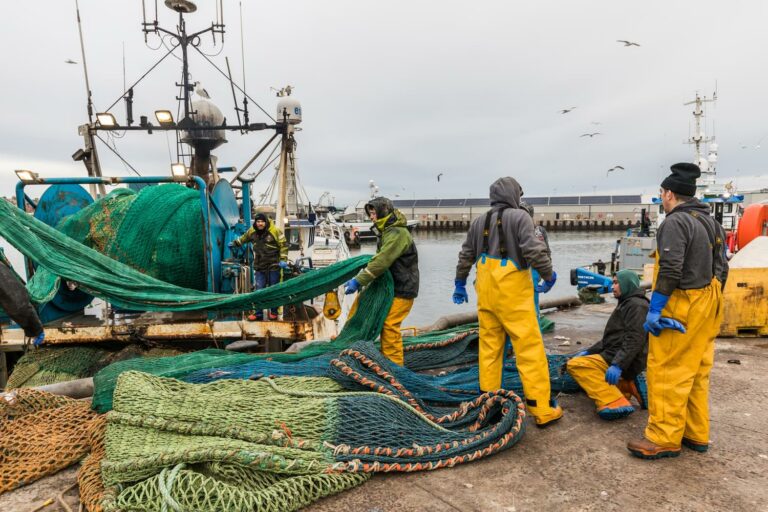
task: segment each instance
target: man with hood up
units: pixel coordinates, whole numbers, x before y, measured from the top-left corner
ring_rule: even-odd
[[[377,252],[359,273],[345,285],[345,294],[351,294],[366,286],[386,271],[390,270],[394,283],[394,300],[384,323],[380,337],[382,354],[391,361],[402,366],[404,361],[402,337],[400,329],[402,323],[409,313],[418,294],[419,284],[418,254],[411,235],[407,228],[406,218],[399,210],[395,209],[391,201],[385,197],[376,197],[365,205],[365,211],[374,224],[372,228],[378,239]]]
[[[613,277],[613,294],[618,300],[618,304],[606,323],[602,339],[591,347],[579,353],[567,362],[567,371],[595,403],[599,417],[608,420],[622,418],[635,411],[626,395],[634,396],[643,409],[647,409],[647,392],[644,379],[639,377],[646,365],[648,336],[643,327],[648,310],[649,302],[640,286],[639,276],[632,270],[621,270]]]
[[[671,167],[672,174],[662,181],[660,191],[663,209],[668,214],[657,231],[657,248],[653,290],[644,327],[650,334],[647,370],[649,417],[644,437],[627,443],[630,453],[644,459],[679,456],[682,445],[697,452],[706,452],[709,446],[709,378],[714,356],[714,340],[718,333],[723,316],[723,301],[722,290],[728,274],[728,264],[725,255],[724,230],[710,215],[710,207],[695,198],[696,180],[701,173],[697,164],[679,163]]]
[[[252,249],[254,258],[255,284],[256,289],[265,288],[280,283],[280,272],[288,267],[287,261],[288,257],[288,245],[282,232],[264,213],[257,213],[254,218],[253,226],[244,234],[233,242],[232,245],[239,247],[248,242],[252,243]],[[269,314],[270,320],[277,320],[277,308],[273,308]],[[260,311],[248,318],[252,320],[261,320],[263,315]]]
[[[506,336],[511,339],[528,409],[540,428],[562,418],[562,410],[551,397],[548,363],[536,315],[531,268],[536,269],[544,281],[537,285],[542,293],[546,293],[555,285],[556,277],[546,244],[535,235],[533,219],[519,206],[522,190],[517,181],[510,177],[497,179],[490,187],[491,210],[472,222],[458,257],[453,298],[454,304],[468,302],[466,282],[472,266],[476,265],[477,275],[475,288],[478,296],[478,317],[480,328],[479,351],[479,386],[484,393],[501,388]]]

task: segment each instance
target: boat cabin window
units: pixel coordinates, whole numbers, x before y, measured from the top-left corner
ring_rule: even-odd
[[[285,235],[290,250],[298,250],[301,248],[301,244],[300,229],[298,228],[291,227],[286,229]]]
[[[724,207],[725,214],[726,213],[732,213],[733,211],[733,204],[731,203],[726,203]]]

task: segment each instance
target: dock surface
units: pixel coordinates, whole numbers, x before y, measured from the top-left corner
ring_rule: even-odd
[[[684,448],[679,458],[648,461],[632,458],[624,447],[627,441],[642,434],[648,415],[642,409],[625,419],[612,422],[601,421],[594,412],[594,405],[584,393],[559,396],[565,415],[559,423],[543,430],[537,429],[529,417],[524,438],[510,449],[480,461],[430,472],[378,475],[366,484],[336,496],[317,502],[304,510],[311,512],[350,510],[364,512],[437,511],[476,511],[480,512],[673,510],[678,511],[768,511],[768,370],[768,338],[725,338],[717,340],[715,362],[711,379],[712,444],[709,453],[699,454]],[[606,320],[615,305],[608,303],[554,313],[549,317],[557,323],[556,331],[544,336],[549,352],[568,353],[586,348],[600,337]],[[26,512],[75,483],[76,468],[71,468],[0,497],[0,510]],[[70,505],[76,511],[75,490],[67,494]],[[43,509],[47,512],[64,510],[56,504]],[[741,364],[727,363],[737,359]]]

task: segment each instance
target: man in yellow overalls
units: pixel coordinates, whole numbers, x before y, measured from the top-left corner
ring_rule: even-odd
[[[467,301],[466,280],[474,264],[477,270],[476,290],[478,297],[478,317],[480,329],[479,346],[479,386],[482,391],[493,391],[501,387],[506,336],[510,338],[514,351],[528,410],[541,428],[563,417],[562,409],[552,400],[548,364],[538,324],[534,300],[534,288],[543,293],[549,292],[557,279],[545,243],[535,236],[533,220],[520,206],[521,188],[517,181],[510,177],[497,179],[490,187],[491,210],[472,222],[458,257],[453,300],[457,305]],[[533,283],[531,268],[535,268],[543,279],[542,283]]]
[[[672,174],[661,183],[662,204],[667,216],[657,231],[657,251],[653,293],[644,327],[650,334],[647,367],[647,379],[649,399],[649,420],[643,438],[628,442],[627,447],[632,455],[646,459],[679,456],[682,445],[698,452],[706,452],[709,446],[709,378],[714,356],[714,344],[723,316],[722,288],[727,277],[728,265],[724,250],[724,230],[710,215],[710,208],[693,197],[696,192],[696,179],[701,175],[698,166],[687,162],[671,166]]]

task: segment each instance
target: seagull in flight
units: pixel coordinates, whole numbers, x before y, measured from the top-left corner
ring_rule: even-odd
[[[560,110],[561,115],[562,114],[566,114],[577,108],[578,107],[574,107],[576,106],[569,108]]]
[[[624,167],[620,166],[621,165],[617,165],[607,170],[606,176],[607,176],[612,172],[616,171],[617,170],[624,170]]]
[[[599,132],[596,132],[592,133],[585,133],[580,136],[581,137],[588,137],[592,138],[597,135],[601,135],[601,133]]]
[[[71,59],[66,59],[64,62],[68,64],[78,64],[77,62]]]
[[[623,43],[625,47],[634,46],[640,47],[641,45],[637,43],[625,40],[617,40],[617,42]]]
[[[208,92],[204,89],[199,81],[195,81],[193,85],[194,85],[194,91],[199,97],[207,99],[210,99],[210,96]]]
[[[440,182],[440,179],[443,174],[444,173],[439,173],[437,176],[437,181]]]

